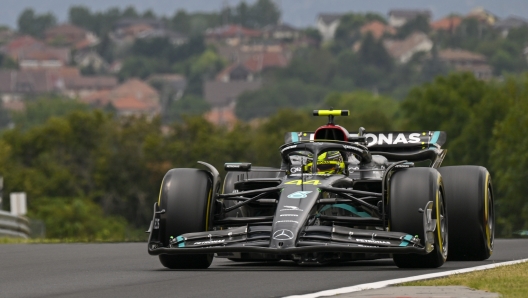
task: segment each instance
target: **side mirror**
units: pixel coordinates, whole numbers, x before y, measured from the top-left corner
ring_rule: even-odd
[[[247,172],[251,171],[251,163],[225,163],[224,166],[225,171],[232,171]]]

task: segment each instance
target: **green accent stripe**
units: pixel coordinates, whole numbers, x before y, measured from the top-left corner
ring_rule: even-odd
[[[406,241],[402,241],[399,246],[404,247],[404,246],[408,246],[409,244],[410,243]]]
[[[344,209],[361,217],[371,217],[371,215],[367,213],[362,211],[358,211],[355,207],[345,204],[335,204],[331,205],[327,205],[320,210],[319,212],[322,212],[328,209],[333,207],[335,208],[339,208]]]
[[[292,142],[297,142],[299,141],[298,136],[299,135],[295,132],[291,132],[291,136]]]
[[[406,235],[403,239],[403,240],[408,241],[412,240],[413,238],[413,236],[411,235]]]
[[[430,144],[436,144],[440,135],[440,131],[435,131],[433,134],[432,138],[430,142]]]
[[[177,242],[179,242],[181,243],[178,243],[178,247],[185,247],[184,237],[180,236],[176,237]]]

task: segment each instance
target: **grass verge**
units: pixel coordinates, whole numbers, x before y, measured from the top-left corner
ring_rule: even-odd
[[[505,266],[492,269],[454,275],[447,277],[429,280],[412,282],[396,285],[399,286],[452,286],[459,285],[489,292],[499,293],[506,297],[528,297],[528,262],[518,264]]]

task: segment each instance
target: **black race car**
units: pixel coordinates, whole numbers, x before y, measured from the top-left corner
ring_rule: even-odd
[[[334,123],[334,117],[348,115],[348,110],[320,110],[313,113],[318,116],[328,116],[328,123],[313,132],[292,132],[286,134],[286,143],[279,148],[282,159],[281,168],[252,167],[250,163],[226,163],[224,167],[227,173],[222,182],[219,172],[211,165],[199,161],[206,169],[176,168],[168,171],[163,180],[158,201],[154,205],[153,219],[149,228],[148,253],[158,255],[163,266],[173,269],[208,268],[214,256],[228,258],[234,261],[268,261],[291,260],[300,264],[339,262],[392,257],[397,266],[403,268],[416,267],[433,268],[442,266],[447,259],[460,260],[485,260],[492,254],[494,237],[494,201],[490,175],[485,168],[477,166],[462,166],[440,167],[446,153],[441,147],[447,135],[440,131],[392,132],[366,132],[362,127],[357,134],[351,134],[344,128]]]

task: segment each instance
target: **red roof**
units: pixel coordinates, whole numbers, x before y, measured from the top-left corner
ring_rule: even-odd
[[[237,119],[234,112],[234,107],[232,106],[230,107],[222,107],[214,108],[205,114],[204,113],[204,118],[208,121],[216,125],[225,125],[232,128],[237,121]]]
[[[36,44],[45,45],[40,41],[30,36],[26,35],[25,35],[11,41],[5,46],[5,50],[8,52],[20,49],[29,46]]]
[[[444,30],[451,31],[455,29],[461,24],[462,20],[462,18],[457,16],[451,16],[436,21],[431,23],[430,27],[434,30]]]
[[[363,34],[367,34],[369,32],[377,39],[381,38],[385,33],[391,34],[395,34],[397,32],[396,31],[393,27],[386,25],[379,21],[373,21],[371,22],[366,24],[360,28],[360,32]]]
[[[275,67],[286,67],[288,64],[288,60],[283,53],[277,52],[266,52],[264,53],[256,54],[248,59],[243,63],[246,68],[252,72],[259,72],[266,68]]]
[[[140,111],[144,111],[150,108],[151,108],[151,106],[133,97],[125,97],[123,98],[119,98],[113,101],[112,103],[114,107],[118,110],[129,110]]]

